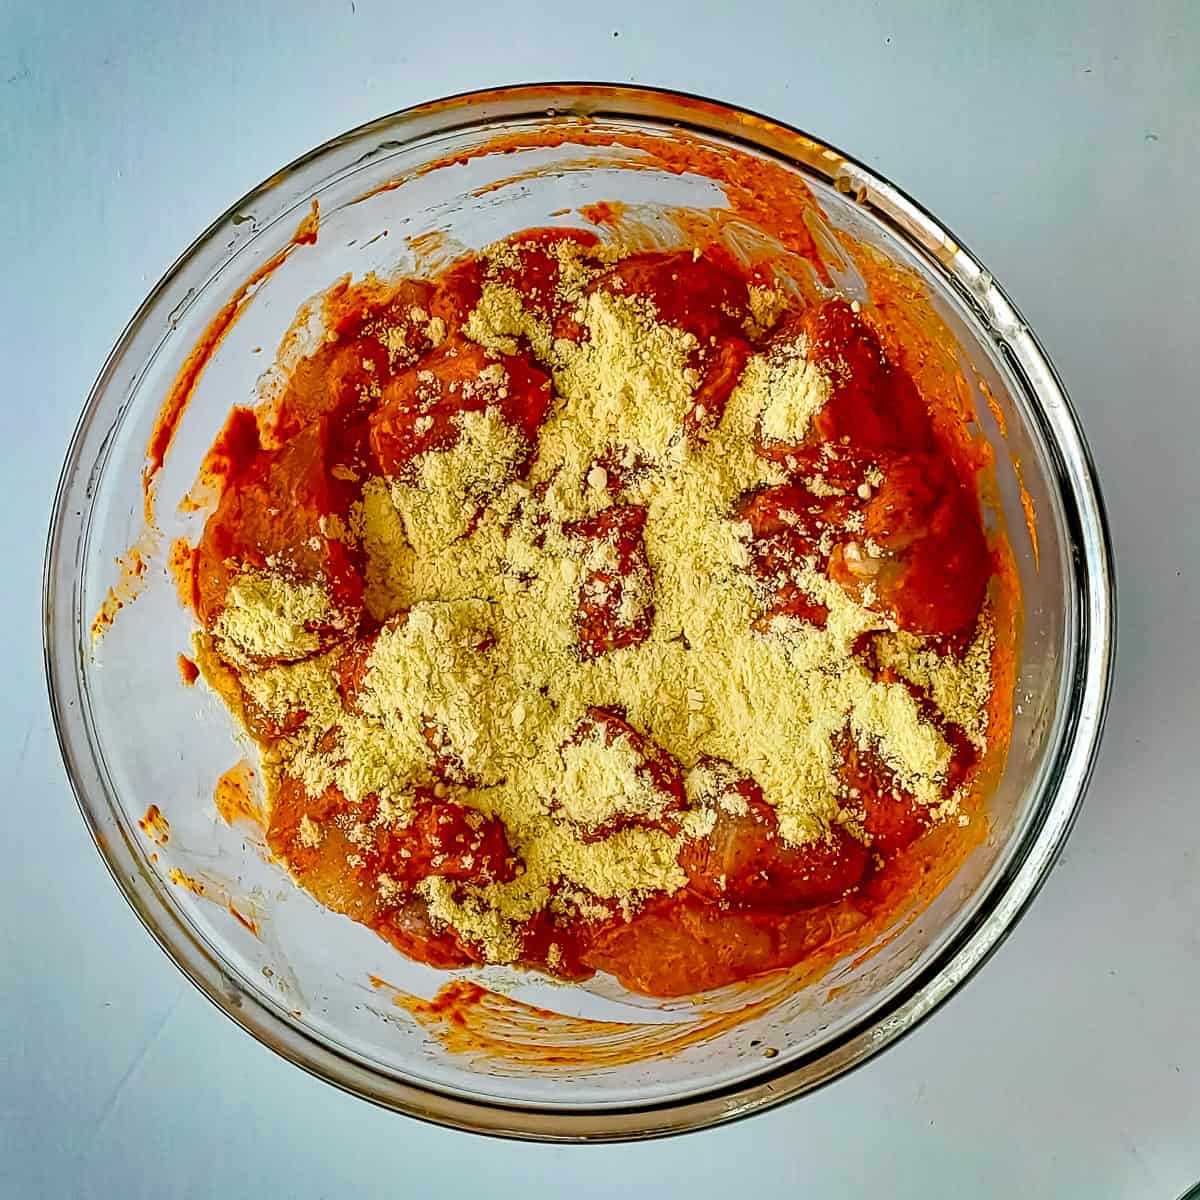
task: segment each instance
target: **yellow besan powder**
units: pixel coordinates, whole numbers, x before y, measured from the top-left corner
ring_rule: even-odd
[[[875,654],[880,666],[896,670],[899,675],[927,691],[942,716],[963,730],[978,750],[985,750],[989,700],[992,683],[991,663],[994,644],[994,631],[986,616],[978,622],[972,641],[962,659],[957,659],[940,654],[924,645],[924,639],[902,631],[879,636],[874,642]]]
[[[249,569],[239,573],[226,592],[224,607],[212,628],[227,658],[239,664],[265,659],[284,660],[300,659],[315,652],[320,646],[319,627],[337,624],[338,617],[323,586],[315,582],[295,582],[279,572]]]
[[[812,419],[828,400],[830,393],[830,381],[807,357],[807,345],[804,338],[775,346],[766,352],[752,356],[747,363],[740,384],[755,394],[760,404],[760,431],[765,444],[799,444],[808,434]]]
[[[515,468],[529,451],[525,439],[492,407],[482,411],[459,413],[454,420],[461,433],[455,445],[447,450],[425,452],[415,460],[416,478],[411,482],[397,479],[391,485],[392,502],[400,515],[407,542],[418,557],[436,556],[462,537],[475,518],[479,508],[496,494],[502,485],[512,478]]]
[[[403,519],[395,506],[387,480],[374,476],[364,483],[361,500],[354,505],[350,518],[351,531],[356,541],[361,544],[365,557],[364,580],[364,606],[372,619],[381,622],[410,606],[414,598],[410,584],[416,565],[415,555],[406,537]]]
[[[792,297],[782,288],[777,286],[769,287],[751,284],[748,288],[748,304],[749,312],[743,323],[745,331],[749,337],[756,339],[763,336],[771,330],[790,303]]]
[[[514,881],[473,887],[431,877],[420,886],[432,913],[478,945],[491,962],[520,956],[519,925],[548,903],[554,889],[584,905],[607,900],[630,914],[651,894],[675,891],[687,881],[677,859],[684,842],[711,829],[716,813],[701,797],[722,793],[710,757],[758,781],[788,843],[804,844],[845,820],[836,746],[846,731],[879,754],[900,784],[929,806],[940,806],[950,748],[901,683],[876,682],[851,650],[862,634],[874,633],[883,664],[930,691],[936,705],[980,744],[990,678],[987,621],[964,661],[944,658],[856,602],[807,562],[795,563],[792,577],[830,613],[825,628],[778,616],[764,632],[753,628],[764,602],[747,570],[749,529],[731,516],[747,489],[783,482],[779,469],[754,453],[754,430],[773,404],[780,406],[779,436],[794,437],[817,406],[822,384],[789,358],[781,374],[763,357],[734,390],[719,423],[701,439],[684,437],[682,423],[697,385],[695,340],[659,322],[649,300],[581,290],[590,273],[575,246],[563,252],[584,340],[551,343],[513,289],[488,279],[467,329],[480,344],[508,353],[525,336],[554,378],[555,397],[525,479],[512,476],[527,448],[492,408],[465,417],[457,447],[425,455],[405,484],[368,479],[350,525],[366,556],[366,608],[383,626],[371,651],[354,712],[345,712],[338,689],[336,652],[243,675],[243,687],[267,714],[307,713],[301,728],[270,749],[270,769],[298,776],[314,796],[334,784],[353,802],[377,795],[381,821],[403,823],[412,811],[415,788],[438,780],[431,740],[471,785],[451,787],[453,800],[500,819],[523,868]],[[652,465],[633,496],[647,507],[644,536],[655,620],[644,643],[585,660],[578,651],[575,612],[589,548],[563,528],[612,501],[594,475],[596,458],[615,450]],[[631,725],[683,764],[690,803],[678,834],[635,826],[591,840],[584,835],[624,816],[654,816],[662,805],[629,743],[575,736],[590,706],[619,708]],[[288,630],[298,609],[259,590],[259,620]],[[731,806],[746,802],[724,787]]]
[[[598,728],[580,741],[568,743],[561,751],[561,773],[554,790],[558,809],[570,821],[590,833],[622,818],[661,819],[672,798],[655,785],[643,760],[629,743],[621,739],[607,740],[603,730]]]

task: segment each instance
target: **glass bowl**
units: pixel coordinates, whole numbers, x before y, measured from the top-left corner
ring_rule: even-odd
[[[540,1139],[631,1139],[706,1126],[803,1094],[864,1061],[920,1022],[985,960],[1027,906],[1061,849],[1082,798],[1100,735],[1115,643],[1112,559],[1095,473],[1070,404],[1037,340],[992,277],[940,224],[888,182],[836,150],[777,122],[695,97],[612,85],[534,85],[463,95],[407,110],[340,136],[277,173],[217,220],[164,276],[122,335],[93,388],[69,451],[57,496],[46,561],[44,608],[48,685],[61,748],[83,814],[119,888],[160,945],[214,1003],[267,1046],[322,1078],[393,1109],[459,1128]],[[196,535],[204,514],[177,510],[230,406],[254,401],[274,348],[301,305],[343,275],[411,269],[415,257],[481,245],[525,226],[581,222],[577,210],[600,201],[718,210],[727,197],[714,180],[638,149],[636,138],[669,148],[683,143],[737,169],[785,171],[816,198],[809,231],[828,248],[841,230],[905,271],[943,325],[996,460],[995,503],[1009,531],[1024,602],[1010,752],[987,810],[987,832],[932,901],[904,916],[876,944],[817,973],[772,977],[669,1003],[630,995],[604,977],[574,988],[500,968],[454,973],[489,988],[463,1018],[428,1003],[447,975],[403,958],[369,931],[320,908],[267,861],[251,827],[217,820],[213,788],[239,757],[254,755],[215,696],[180,685],[176,661],[193,627],[166,566],[172,538]],[[211,350],[155,483],[157,530],[146,528],[141,484],[149,440],[165,396],[206,330]],[[94,643],[91,622],[108,597],[109,616],[137,591],[137,601]],[[319,201],[319,235],[303,221]],[[145,819],[153,802],[170,824]],[[848,266],[838,284],[855,286]]]

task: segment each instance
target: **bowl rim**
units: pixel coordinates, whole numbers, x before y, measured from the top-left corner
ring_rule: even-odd
[[[672,89],[603,83],[548,81],[459,93],[406,108],[358,126],[317,146],[252,189],[198,236],[155,285],[126,326],[95,380],[72,437],[54,500],[43,569],[44,665],[56,734],[72,789],[98,851],[130,906],[169,958],[225,1015],[294,1065],[352,1094],[436,1124],[493,1135],[562,1142],[633,1140],[695,1130],[744,1116],[810,1092],[863,1063],[912,1030],[982,966],[1023,915],[1059,855],[1081,806],[1103,729],[1116,649],[1116,581],[1110,535],[1094,464],[1065,389],[1039,342],[993,277],[947,228],[885,177],[794,126],[743,108]],[[743,1081],[686,1097],[637,1107],[560,1109],[469,1099],[370,1070],[242,985],[212,954],[167,898],[162,880],[148,871],[115,812],[97,760],[97,749],[80,719],[81,578],[76,566],[90,527],[92,488],[104,466],[110,432],[95,427],[112,381],[143,326],[166,305],[174,283],[188,264],[238,223],[235,218],[335,150],[379,138],[404,147],[437,133],[521,118],[650,121],[647,113],[630,110],[641,100],[672,111],[656,123],[731,142],[755,154],[767,153],[825,177],[908,243],[922,248],[1003,346],[1040,427],[1072,549],[1077,651],[1058,750],[1043,779],[1042,795],[1006,870],[997,874],[973,915],[888,1003],[886,1010],[867,1015],[831,1043]],[[489,116],[480,110],[500,102],[521,108]]]

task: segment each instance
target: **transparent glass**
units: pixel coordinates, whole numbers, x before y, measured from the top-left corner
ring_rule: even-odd
[[[620,86],[537,85],[457,97],[390,116],[331,141],[272,177],[218,220],[165,275],[121,337],[90,395],[62,473],[45,568],[45,631],[48,680],[61,747],[83,813],[118,885],[151,933],[186,974],[236,1022],[291,1061],[348,1090],[398,1110],[457,1127],[544,1139],[629,1139],[700,1127],[804,1094],[876,1053],[923,1019],[989,955],[1027,905],[1059,852],[1082,798],[1102,726],[1114,646],[1114,593],[1110,547],[1093,467],[1067,398],[1034,336],[988,273],[931,217],[889,183],[825,144],[766,119],[695,98]],[[812,190],[828,221],[920,275],[937,312],[957,339],[964,376],[989,390],[1008,433],[979,402],[980,426],[996,447],[999,502],[1011,536],[1025,604],[1012,749],[989,810],[990,833],[931,905],[868,958],[844,962],[738,1025],[719,1016],[772,984],[682,1001],[656,1002],[626,994],[608,978],[572,988],[506,970],[462,971],[504,994],[564,1014],[624,1024],[514,1027],[512,1037],[548,1046],[578,1037],[661,1048],[628,1062],[580,1067],[449,1050],[370,981],[375,975],[416,996],[431,997],[446,975],[402,958],[367,930],[320,908],[266,861],[247,829],[217,821],[212,798],[218,776],[253,748],[241,741],[222,703],[202,688],[181,687],[175,665],[192,628],[164,564],[170,538],[195,535],[202,516],[175,511],[232,403],[254,402],[258,380],[300,304],[343,274],[394,273],[412,262],[408,239],[436,231],[471,247],[605,199],[707,209],[725,202],[712,180],[645,168],[634,149],[562,145],[478,157],[421,171],[507,132],[581,125],[593,131],[609,128],[693,139],[731,155],[780,161]],[[115,577],[114,560],[143,534],[141,475],[148,438],[164,395],[198,337],[246,279],[286,247],[313,198],[320,200],[320,239],[296,251],[255,290],[203,373],[158,483],[161,536],[151,554],[140,596],[94,647],[89,626]],[[170,841],[157,847],[137,825],[151,801],[170,819]],[[1040,559],[1027,536],[1014,457],[1037,515]],[[203,896],[170,882],[173,867],[204,883]],[[672,1053],[676,1030],[712,1031]]]

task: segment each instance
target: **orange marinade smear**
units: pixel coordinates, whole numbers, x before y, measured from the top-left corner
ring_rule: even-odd
[[[659,318],[713,347],[699,375],[694,437],[705,414],[718,419],[749,355],[803,337],[810,361],[829,372],[831,391],[801,443],[761,442],[758,452],[788,473],[788,482],[743,496],[735,515],[750,528],[750,571],[770,599],[760,621],[780,616],[823,624],[827,610],[785,578],[779,562],[811,555],[845,592],[951,656],[964,653],[990,588],[998,619],[1012,608],[994,599],[1012,586],[1002,542],[990,546],[983,532],[976,475],[988,460],[971,452],[963,424],[932,408],[869,311],[838,297],[792,302],[763,329],[748,325],[750,287],[772,284],[770,267],[744,268],[717,244],[626,257],[611,268],[606,285],[653,302]],[[260,410],[235,409],[209,455],[207,486],[220,496],[193,556],[177,556],[181,587],[206,630],[215,628],[233,580],[243,571],[285,568],[292,580],[324,587],[336,617],[312,629],[323,651],[344,645],[339,687],[349,710],[375,633],[362,608],[364,562],[359,547],[338,538],[369,475],[399,476],[417,456],[453,447],[459,434],[455,416],[483,404],[476,390],[447,388],[429,412],[412,400],[420,371],[445,380],[477,379],[491,360],[462,330],[480,295],[482,263],[469,254],[435,278],[335,288],[326,307],[331,337],[298,366],[283,396]],[[721,807],[710,834],[685,843],[678,857],[688,883],[625,914],[614,906],[563,927],[544,908],[525,924],[520,962],[569,980],[607,971],[633,990],[661,997],[692,993],[806,961],[881,929],[962,846],[894,778],[879,756],[844,737],[835,744],[842,783],[862,814],[857,828],[838,826],[812,844],[786,845],[756,780],[739,774],[730,785],[738,804]],[[417,790],[414,818],[402,829],[378,827],[373,797],[354,805],[334,787],[314,796],[286,773],[273,782],[265,830],[270,850],[320,902],[374,929],[406,955],[443,969],[484,961],[479,947],[432,917],[417,885],[431,875],[463,884],[504,883],[522,869],[501,823],[454,802],[454,763],[436,765],[443,782]],[[624,462],[601,463],[614,503],[573,531],[580,538],[611,537],[617,560],[602,601],[581,603],[577,616],[580,656],[593,658],[644,639],[652,612],[627,613],[621,589],[645,564],[640,533],[644,510],[622,500]],[[554,256],[536,249],[567,236],[588,247],[599,241],[587,231],[534,231],[521,234],[523,269],[506,280],[567,339],[584,334],[569,312],[554,307]],[[509,385],[495,407],[535,450],[550,398],[550,383],[523,341],[519,354],[503,356]],[[684,803],[678,765],[611,707],[590,709],[581,730],[630,745],[653,764],[667,822]],[[208,675],[265,750],[295,725],[260,711],[238,685],[238,667],[224,661]],[[964,732],[942,720],[940,729],[952,752],[944,793],[964,795],[963,813],[979,813],[974,785],[986,766]],[[850,519],[883,554],[868,561],[858,540],[823,549],[822,533]],[[987,757],[1005,737],[1006,697],[994,693]],[[857,652],[877,679],[900,681],[876,662],[868,637]],[[820,496],[805,483],[816,470],[838,490]],[[1011,666],[999,651],[992,669],[1011,690]],[[922,689],[906,683],[927,719],[936,714]],[[365,825],[376,830],[367,846],[346,832]],[[388,344],[378,331],[398,327],[405,336]],[[435,345],[429,319],[442,323]]]

